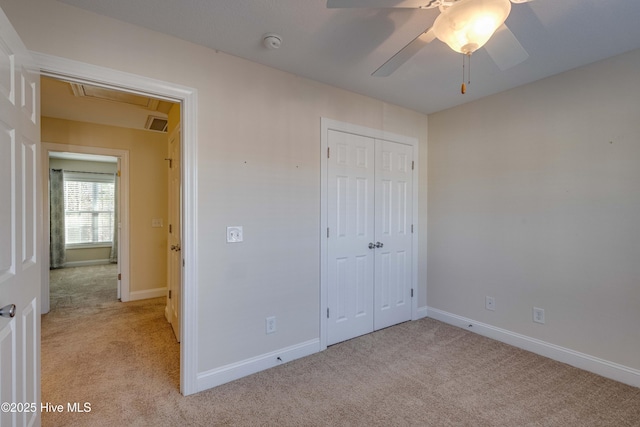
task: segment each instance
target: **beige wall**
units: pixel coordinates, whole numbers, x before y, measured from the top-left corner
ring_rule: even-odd
[[[66,266],[73,265],[79,265],[96,262],[104,262],[108,264],[111,250],[110,242],[109,246],[101,247],[66,248]],[[64,159],[52,158],[48,160],[50,169],[60,169],[72,171],[111,173],[117,172],[117,164],[113,163]]]
[[[171,134],[176,127],[180,124],[181,116],[181,109],[180,104],[173,104],[168,114],[168,134]]]
[[[43,0],[0,0],[0,4],[29,49],[192,87],[198,91],[197,165],[198,295],[198,371],[203,372],[319,338],[320,156],[320,118],[325,117],[417,138],[420,143],[421,181],[425,182],[427,119],[425,115],[269,68],[164,35],[80,10],[58,2]],[[230,225],[244,225],[244,244],[226,244],[226,227]],[[426,265],[420,264],[418,282],[419,305],[426,304]],[[278,333],[265,335],[265,316],[277,316]],[[419,220],[426,220],[426,186],[422,186]],[[426,227],[420,230],[420,251],[426,249]]]
[[[42,117],[41,126],[41,138],[43,142],[117,149],[129,151],[130,173],[129,181],[130,261],[130,293],[162,288],[167,286],[166,273],[167,240],[166,228],[152,228],[151,223],[153,218],[162,218],[165,225],[167,218],[167,176],[166,153],[167,135],[163,133],[129,129]]]
[[[640,50],[429,116],[429,183],[428,306],[636,369],[640,369],[640,112],[640,87],[637,83],[640,66]],[[532,306],[545,308],[546,325],[532,323]],[[485,310],[485,295],[496,297],[496,312]]]
[[[93,265],[97,263],[104,264],[108,264],[111,251],[111,246],[102,246],[104,247],[82,248],[66,248],[66,258],[65,267],[73,266],[88,265]]]

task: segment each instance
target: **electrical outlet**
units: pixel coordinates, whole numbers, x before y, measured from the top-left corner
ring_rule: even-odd
[[[535,307],[533,307],[533,322],[543,324],[545,323],[545,313],[544,309]]]
[[[266,334],[268,334],[275,333],[277,329],[276,326],[276,316],[266,317]]]
[[[495,299],[494,297],[486,296],[485,299],[485,307],[486,309],[491,311],[495,311]]]

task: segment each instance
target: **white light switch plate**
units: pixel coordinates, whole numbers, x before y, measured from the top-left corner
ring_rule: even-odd
[[[156,218],[152,219],[152,227],[155,228],[159,228],[163,226],[163,223],[162,218]]]
[[[228,227],[227,228],[227,243],[238,243],[243,241],[243,227],[241,226],[230,226]]]

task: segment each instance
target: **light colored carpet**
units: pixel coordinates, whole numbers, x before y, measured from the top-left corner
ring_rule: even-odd
[[[42,391],[43,401],[62,402],[91,402],[91,412],[80,414],[43,414],[43,426],[99,425],[158,426],[180,425],[201,426],[603,426],[640,426],[640,390],[533,354],[430,319],[405,323],[333,346],[323,352],[187,397],[179,395],[179,347],[163,315],[164,299],[156,299],[129,303],[103,303],[88,316],[75,314],[79,310],[57,309],[43,317],[43,382]]]
[[[65,309],[82,310],[82,314],[94,311],[117,301],[117,265],[112,263],[107,265],[66,268],[50,270],[50,303],[52,312]]]

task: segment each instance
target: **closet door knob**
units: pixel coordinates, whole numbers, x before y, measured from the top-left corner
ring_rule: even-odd
[[[0,316],[2,317],[6,317],[13,318],[15,315],[16,309],[16,305],[14,304],[10,304],[0,308]]]
[[[369,249],[373,249],[377,246],[373,243],[369,243],[368,247]]]
[[[383,247],[383,243],[379,242],[376,242],[375,247],[377,248],[381,248]]]

